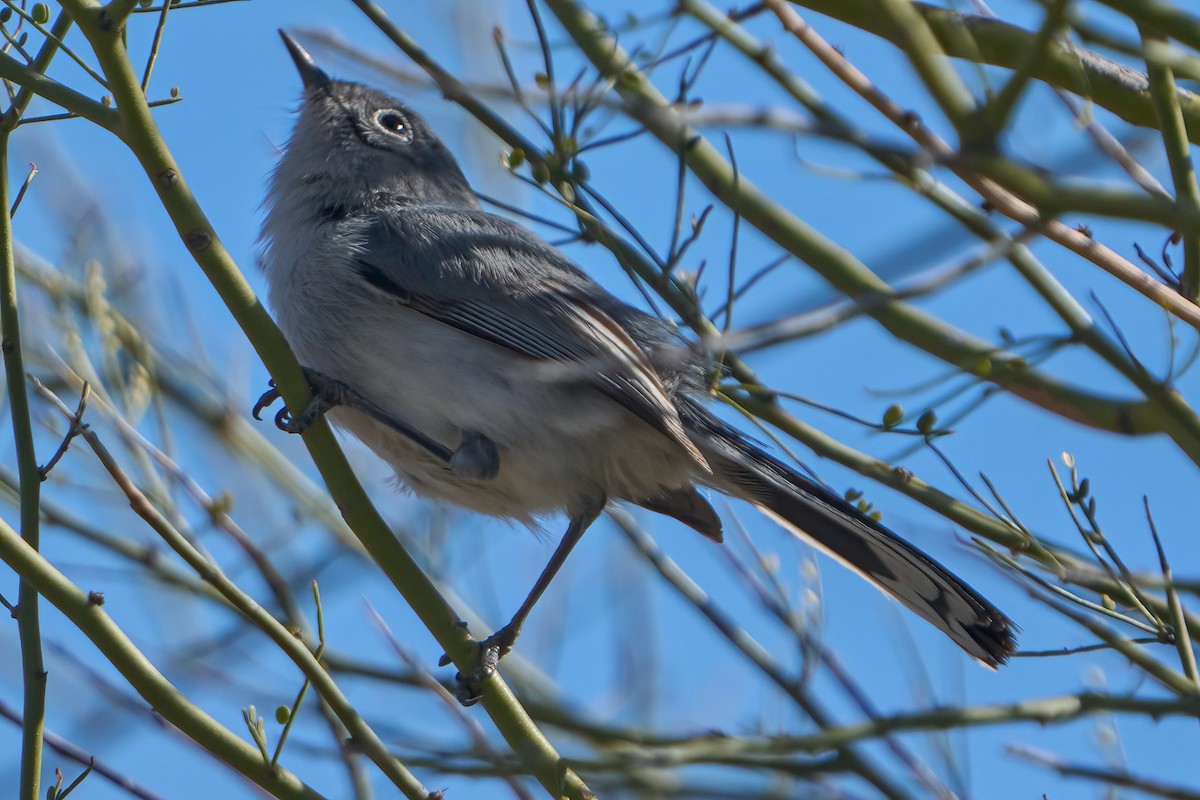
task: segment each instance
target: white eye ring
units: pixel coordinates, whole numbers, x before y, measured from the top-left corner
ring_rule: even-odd
[[[410,143],[413,139],[413,132],[405,114],[395,109],[382,109],[374,113],[374,122],[381,129],[405,143]]]

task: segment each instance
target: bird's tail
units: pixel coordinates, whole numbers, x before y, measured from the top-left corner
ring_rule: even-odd
[[[840,497],[767,454],[698,405],[684,401],[684,419],[713,471],[707,480],[716,489],[748,501],[787,528],[860,574],[873,584],[945,633],[978,662],[993,668],[1005,662],[1015,649],[1012,624],[997,608],[923,552],[908,543]]]

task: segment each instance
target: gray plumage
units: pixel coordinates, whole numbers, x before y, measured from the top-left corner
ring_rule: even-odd
[[[704,486],[748,501],[841,560],[941,630],[977,660],[994,667],[1013,651],[1012,630],[1004,615],[934,561],[841,499],[755,447],[705,408],[704,365],[671,326],[614,298],[553,247],[518,224],[483,211],[452,155],[417,114],[390,96],[357,84],[331,81],[290,44],[307,86],[295,131],[271,179],[262,236],[271,304],[302,364],[345,385],[469,463],[475,443],[493,444],[499,470],[458,469],[371,415],[346,407],[330,412],[334,421],[370,446],[414,493],[523,523],[557,511],[577,519],[610,499],[628,501],[676,518],[720,542],[721,521],[696,487]]]

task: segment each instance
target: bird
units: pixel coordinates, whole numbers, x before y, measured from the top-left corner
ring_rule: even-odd
[[[276,424],[297,433],[324,415],[367,445],[393,469],[400,483],[414,494],[528,525],[551,514],[565,514],[568,529],[527,598],[508,624],[480,642],[480,668],[460,678],[460,700],[476,701],[500,658],[511,649],[527,617],[579,539],[610,502],[621,501],[675,518],[714,542],[722,542],[722,523],[705,492],[741,499],[845,565],[938,629],[973,659],[995,669],[1015,652],[1014,624],[993,604],[929,556],[843,498],[770,454],[709,409],[714,365],[669,322],[629,305],[600,286],[566,255],[520,224],[484,210],[452,153],[421,116],[403,102],[367,85],[331,79],[291,36],[279,31],[304,85],[296,125],[268,182],[260,252],[274,315],[313,387],[313,399],[305,409],[279,411]],[[273,384],[253,410],[256,417],[279,396]]]

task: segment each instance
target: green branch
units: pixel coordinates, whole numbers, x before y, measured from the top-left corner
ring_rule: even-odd
[[[86,119],[111,132],[120,135],[119,117],[116,111],[47,77],[33,67],[27,66],[6,53],[0,53],[0,77],[10,81],[82,118]]]
[[[34,95],[28,88],[22,87],[0,121],[0,351],[3,357],[19,477],[20,529],[23,542],[36,553],[40,546],[40,489],[43,476],[37,462],[24,368],[17,291],[13,230],[9,196],[9,138]],[[42,648],[37,587],[26,574],[20,574],[16,612],[22,666],[23,686],[22,741],[19,798],[23,800],[39,800],[45,725],[46,674]],[[71,27],[71,18],[65,12],[57,18],[47,39],[26,72],[34,76],[42,76],[59,50],[59,44]]]
[[[893,41],[906,55],[928,93],[962,136],[969,119],[977,111],[974,98],[952,66],[945,61],[945,54],[930,25],[910,0],[875,0],[876,13],[890,22],[889,29],[893,34]]]
[[[1195,49],[1200,50],[1200,18],[1165,0],[1098,0],[1102,3],[1116,10],[1141,26],[1151,28],[1153,33],[1159,36],[1172,38]]]
[[[13,249],[12,222],[9,212],[9,186],[8,157],[10,130],[0,130],[0,350],[3,356],[19,478],[21,536],[28,547],[36,551],[39,547],[39,505],[41,478],[35,451],[27,390],[25,386]],[[41,641],[38,590],[28,576],[18,571],[20,577],[15,614],[19,638],[24,696],[19,799],[24,800],[39,800],[45,712],[46,680]]]
[[[881,717],[860,723],[828,728],[814,734],[801,736],[774,736],[764,741],[702,739],[674,745],[665,745],[674,757],[672,763],[700,763],[718,756],[779,756],[797,753],[820,753],[851,743],[879,738],[895,732],[961,730],[968,728],[1029,721],[1041,724],[1061,724],[1092,715],[1112,713],[1129,713],[1156,719],[1167,716],[1200,717],[1200,698],[1145,699],[1088,692],[1080,694],[1052,697],[1009,704],[936,708],[917,712]]]
[[[4,521],[0,519],[0,558],[19,574],[29,579],[41,594],[90,640],[133,688],[158,714],[221,760],[230,765],[275,797],[291,800],[320,800],[321,796],[289,772],[280,768],[271,769],[263,760],[257,748],[235,735],[191,702],[162,675],[100,606],[24,541]]]
[[[1042,218],[1051,218],[1070,213],[1076,213],[1140,221],[1158,225],[1167,230],[1200,236],[1200,211],[1180,206],[1168,199],[1115,187],[1110,184],[1056,181],[1032,168],[1024,166],[1011,159],[996,155],[964,154],[952,166],[960,166],[987,177],[1038,209]]]
[[[1031,76],[1036,79],[1091,100],[1131,124],[1157,129],[1158,119],[1146,76],[1117,62],[1062,41],[1046,49],[1046,55],[1031,66]],[[913,3],[943,50],[950,57],[1017,70],[1024,66],[1038,34],[992,18],[963,14],[925,3]],[[1200,50],[1200,22],[1162,0],[1101,0],[1136,20],[1143,21]],[[795,4],[841,21],[898,45],[901,37],[873,0],[790,0]],[[1200,97],[1190,92],[1177,89],[1177,98],[1192,142],[1200,144]]]

